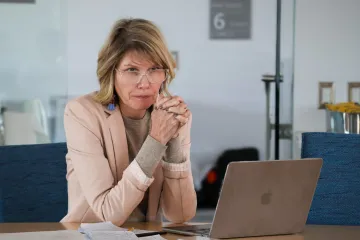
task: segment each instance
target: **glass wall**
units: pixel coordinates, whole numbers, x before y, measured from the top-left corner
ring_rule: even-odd
[[[0,121],[1,135],[1,145],[45,143],[65,141],[61,120],[63,116],[63,100],[67,99],[68,88],[67,83],[67,24],[66,1],[60,0],[37,0],[32,3],[0,3],[0,105],[2,112]]]

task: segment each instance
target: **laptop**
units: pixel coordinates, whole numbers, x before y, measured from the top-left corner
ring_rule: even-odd
[[[212,224],[194,225],[168,226],[163,228],[164,231],[183,235],[197,235],[214,238],[232,238],[264,236],[293,234],[302,232],[304,229],[321,170],[323,160],[319,158],[291,160],[252,161],[240,162],[231,162],[227,167]]]

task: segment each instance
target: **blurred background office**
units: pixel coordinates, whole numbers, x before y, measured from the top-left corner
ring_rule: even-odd
[[[276,37],[276,0],[221,0],[174,1],[164,0],[142,1],[109,0],[99,1],[75,0],[24,0],[0,0],[0,136],[0,145],[14,145],[65,142],[63,123],[63,113],[66,102],[70,99],[98,89],[96,74],[97,54],[114,21],[123,17],[139,17],[154,21],[163,31],[169,47],[178,63],[177,76],[171,88],[172,93],[183,96],[193,112],[192,143],[191,153],[195,187],[201,189],[201,182],[223,152],[230,149],[255,149],[258,160],[274,159],[274,136],[273,127],[275,112],[274,82],[270,84],[268,105],[263,75],[275,75]],[[360,81],[358,73],[360,32],[359,0],[282,0],[281,12],[280,70],[282,75],[280,98],[280,159],[299,158],[300,132],[327,131],[325,110],[321,108],[321,101],[332,102],[348,101],[348,83]],[[270,129],[270,140],[266,133]]]

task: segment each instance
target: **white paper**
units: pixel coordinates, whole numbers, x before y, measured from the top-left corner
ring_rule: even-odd
[[[141,237],[138,239],[145,240],[164,240],[166,239],[162,237],[158,234],[159,235],[154,235],[145,237]]]
[[[135,229],[132,231],[136,234],[140,234],[147,233],[155,232],[153,231],[147,230]]]
[[[135,229],[132,231],[128,231],[128,229],[119,227],[115,225],[110,222],[102,222],[98,223],[82,223],[80,226],[79,231],[82,233],[86,234],[87,239],[98,239],[95,237],[101,237],[101,234],[104,234],[104,237],[107,237],[107,239],[112,239],[109,237],[113,237],[113,239],[119,239],[116,237],[122,237],[122,239],[131,239],[132,235],[133,235],[137,238],[134,239],[138,239],[136,235],[137,234],[155,232],[153,231]],[[123,233],[131,233],[127,235],[120,235]],[[159,236],[161,238],[153,238],[156,239],[163,239],[163,238]],[[113,235],[111,235],[111,232],[113,232]],[[145,237],[141,237],[142,240]]]
[[[119,240],[117,239],[126,240],[135,240],[139,239],[135,234],[135,233],[128,231],[93,231],[91,232],[87,232],[86,235],[87,239],[96,240]]]
[[[84,235],[79,232],[75,230],[62,230],[58,231],[54,231],[34,232],[30,232],[12,233],[8,233],[0,234],[0,240],[40,240],[38,239],[45,240],[76,240],[85,240]]]
[[[80,232],[84,233],[87,231],[127,231],[127,229],[118,227],[110,222],[102,222],[98,223],[81,223],[79,230]]]

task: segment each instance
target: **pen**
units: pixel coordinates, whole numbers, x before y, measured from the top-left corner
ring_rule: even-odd
[[[149,236],[156,235],[160,234],[158,235],[166,234],[166,232],[164,231],[155,231],[151,232],[142,233],[134,234],[138,237],[144,237]]]

